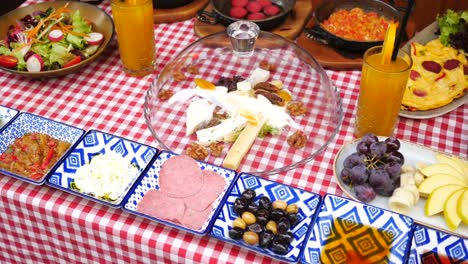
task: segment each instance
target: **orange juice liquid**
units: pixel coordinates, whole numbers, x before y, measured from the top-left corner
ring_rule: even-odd
[[[113,17],[117,36],[120,55],[126,73],[133,76],[142,76],[152,72],[155,59],[154,26],[152,0],[112,0],[111,3]]]
[[[382,136],[392,136],[395,125],[397,120],[400,107],[412,63],[409,57],[405,58],[399,57],[390,64],[382,64],[382,55],[380,52],[372,54],[366,54],[363,65],[360,90],[357,111],[355,129],[355,136],[360,137],[367,133],[372,133]]]

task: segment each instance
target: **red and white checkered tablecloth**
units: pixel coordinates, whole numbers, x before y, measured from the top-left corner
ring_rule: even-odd
[[[0,174],[0,263],[149,263],[157,262],[180,263],[247,263],[276,262],[269,258],[210,237],[200,237],[157,223],[45,186],[36,186]],[[60,78],[39,81],[27,79],[4,71],[0,71],[0,104],[49,118],[85,129],[97,129],[158,147],[145,122],[143,111],[144,95],[150,83],[161,70],[178,52],[198,38],[194,34],[192,19],[183,22],[155,25],[157,52],[157,65],[155,74],[141,78],[126,77],[120,69],[117,43],[114,39],[103,55],[88,67],[77,73]],[[353,138],[354,111],[357,99],[360,75],[359,71],[328,71],[327,74],[338,89],[343,100],[344,120],[339,134],[316,159],[294,170],[268,177],[273,180],[321,194],[329,193],[341,195],[342,193],[333,177],[333,160],[340,147]],[[416,120],[401,118],[396,129],[396,136],[401,139],[418,143],[439,151],[450,153],[468,158],[468,107],[466,104],[443,116],[424,120]],[[109,3],[105,1],[99,6],[110,13]],[[39,1],[29,0],[24,5],[34,4]]]

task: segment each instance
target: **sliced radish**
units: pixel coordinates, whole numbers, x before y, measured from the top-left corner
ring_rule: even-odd
[[[41,56],[37,54],[33,54],[27,59],[26,64],[27,70],[30,72],[40,72],[42,69],[44,61],[43,60]]]
[[[97,45],[103,42],[104,39],[103,34],[102,34],[98,32],[93,32],[91,33],[90,33],[84,38],[90,46],[91,45]]]
[[[59,29],[55,29],[51,31],[50,32],[48,36],[49,40],[54,41],[52,42],[57,42],[63,39],[64,35],[62,31]]]

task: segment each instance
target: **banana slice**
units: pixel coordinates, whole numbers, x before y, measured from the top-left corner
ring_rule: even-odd
[[[420,197],[419,195],[419,191],[416,185],[415,184],[411,184],[404,187],[404,189],[405,189],[411,193],[413,198],[413,206],[418,202]]]
[[[408,191],[403,188],[398,188],[394,190],[394,194],[389,198],[388,203],[389,208],[394,211],[399,213],[406,214],[407,214],[412,207],[412,196],[411,192]]]

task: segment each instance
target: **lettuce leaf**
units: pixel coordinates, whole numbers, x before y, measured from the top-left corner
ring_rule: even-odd
[[[0,55],[10,55],[11,52],[10,49],[5,46],[1,45],[0,46]]]
[[[464,24],[468,22],[468,11],[458,12],[448,9],[444,15],[438,15],[437,20],[440,30],[440,34],[439,38],[442,44],[446,46],[450,46],[450,35],[455,34],[463,30],[464,30]]]
[[[66,39],[67,41],[73,45],[73,47],[74,47],[81,50],[82,49],[84,48],[87,43],[84,39],[83,37],[78,36],[70,34],[67,34]]]
[[[80,14],[79,10],[77,10],[73,13],[72,17],[72,21],[73,31],[87,34],[88,33],[92,32],[92,29],[91,24],[88,23]]]
[[[52,43],[51,46],[49,58],[49,63],[52,64],[55,62],[59,63],[61,66],[76,56],[70,52],[71,48],[71,47],[64,46],[64,45],[59,42],[57,43]]]

